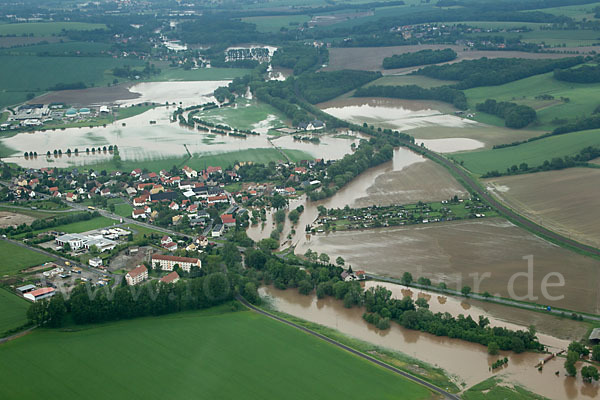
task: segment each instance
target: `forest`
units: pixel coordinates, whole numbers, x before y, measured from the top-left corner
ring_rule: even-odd
[[[332,99],[349,91],[357,88],[382,76],[380,72],[349,70],[344,70],[340,71],[307,73],[303,74],[295,78],[297,88],[302,96],[310,103],[315,104]]]
[[[414,72],[414,74],[427,76],[435,79],[460,81],[454,86],[458,89],[466,89],[483,86],[494,86],[514,81],[535,75],[551,72],[557,69],[570,68],[583,62],[583,57],[573,57],[558,59],[537,59],[501,58],[489,59],[485,57],[477,60],[464,60],[458,63],[428,66]]]
[[[433,100],[442,101],[454,105],[456,108],[464,110],[468,108],[467,99],[463,92],[449,86],[443,86],[426,89],[416,85],[396,86],[382,86],[372,85],[374,86],[362,87],[356,90],[353,97],[380,97],[397,98],[413,100]]]
[[[328,60],[328,52],[326,48],[322,47],[318,47],[300,44],[290,44],[282,47],[275,51],[271,61],[272,66],[293,69],[294,75],[298,75],[306,71],[315,70]]]
[[[596,83],[600,82],[600,65],[583,65],[577,68],[561,69],[556,69],[554,72],[554,78],[561,81],[571,82],[578,83]]]
[[[443,50],[434,50],[428,49],[410,53],[399,54],[384,58],[382,65],[384,69],[389,69],[402,68],[422,65],[433,64],[450,61],[456,59],[457,53],[453,50],[448,48]]]
[[[531,107],[510,102],[496,102],[496,100],[488,99],[483,103],[476,104],[476,110],[497,116],[505,120],[505,126],[514,129],[520,129],[526,127],[537,119],[536,111]]]

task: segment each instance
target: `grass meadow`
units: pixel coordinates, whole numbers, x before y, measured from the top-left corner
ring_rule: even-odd
[[[59,225],[54,227],[33,231],[34,235],[45,232],[52,231],[62,232],[69,233],[80,233],[102,228],[112,225],[117,221],[105,217],[96,217],[89,220],[81,221],[63,225]],[[25,234],[15,235],[15,238],[21,238],[25,236]]]
[[[36,22],[34,23],[22,23],[0,24],[0,36],[13,35],[20,36],[22,35],[49,36],[60,34],[64,30],[84,30],[107,29],[105,24],[74,22]]]
[[[600,146],[600,130],[597,129],[570,133],[562,135],[553,136],[516,146],[497,149],[459,153],[451,157],[463,163],[466,168],[477,174],[483,174],[492,170],[504,171],[513,165],[518,165],[524,162],[531,167],[540,165],[546,160],[550,160],[555,157],[563,157],[567,155],[574,155],[584,148],[590,146]]]
[[[190,397],[198,399],[234,398],[255,399],[275,398],[298,399],[316,398],[325,399],[362,399],[366,398],[389,399],[430,399],[433,393],[422,387],[298,330],[252,312],[227,312],[228,305],[207,310],[86,327],[74,332],[39,329],[28,335],[0,346],[0,370],[4,383],[0,387],[0,397],[8,397],[17,391],[25,399],[45,392],[64,398],[84,397],[89,399],[172,398]]]
[[[19,246],[8,241],[0,240],[0,252],[4,257],[0,258],[0,276],[5,275],[13,275],[24,269],[34,266],[39,265],[52,260],[52,258],[28,249]]]
[[[494,99],[498,101],[509,101],[530,106],[537,110],[539,124],[531,127],[537,129],[552,130],[558,125],[551,122],[556,118],[571,120],[584,116],[589,116],[599,104],[598,95],[600,88],[600,84],[582,84],[559,81],[553,78],[553,73],[546,73],[497,86],[481,87],[465,90],[470,108],[474,109],[476,104],[481,103],[488,99]],[[498,118],[490,118],[482,113],[477,113],[476,117],[480,122],[503,125],[504,121]],[[541,95],[549,95],[554,96],[554,100],[538,100],[534,98]],[[560,97],[568,98],[569,102],[561,101]]]
[[[8,291],[9,290],[0,289],[0,336],[4,336],[3,333],[21,326],[27,323],[26,312],[28,308],[29,304],[27,301]]]

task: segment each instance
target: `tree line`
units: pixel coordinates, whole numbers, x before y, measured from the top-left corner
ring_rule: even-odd
[[[600,66],[598,65],[593,66],[589,65],[584,65],[577,68],[561,69],[556,69],[554,72],[554,78],[561,81],[571,82],[578,83],[596,83],[600,82]]]
[[[421,65],[434,64],[449,61],[456,59],[457,54],[453,49],[448,48],[441,50],[434,50],[428,49],[410,53],[399,54],[384,58],[382,65],[384,69],[402,68]]]
[[[428,66],[414,72],[414,74],[427,76],[435,79],[460,81],[454,87],[458,89],[466,89],[483,86],[490,86],[499,85],[532,76],[550,72],[559,69],[570,68],[583,62],[583,57],[571,57],[559,59],[542,59],[498,58],[490,59],[485,57],[477,60],[464,60],[459,63]]]
[[[324,47],[317,47],[309,45],[299,44],[296,43],[283,46],[276,50],[272,58],[271,62],[273,66],[292,69],[294,74],[298,75],[304,72],[317,69],[328,60],[328,50]]]
[[[416,85],[394,86],[372,85],[374,86],[362,87],[356,90],[353,97],[382,97],[397,98],[415,100],[435,100],[449,103],[459,109],[464,110],[468,108],[467,100],[465,95],[461,90],[448,86],[435,87],[427,89]]]
[[[506,127],[517,129],[520,129],[529,125],[537,119],[536,111],[531,107],[510,102],[498,102],[492,99],[488,99],[483,103],[476,104],[476,109],[479,111],[494,115],[504,119]]]
[[[579,151],[580,152],[573,156],[555,157],[550,160],[545,160],[540,166],[530,166],[524,162],[518,165],[514,165],[507,168],[505,172],[496,170],[490,171],[482,175],[482,178],[487,178],[526,173],[540,172],[542,171],[557,170],[579,166],[586,166],[588,161],[600,157],[600,147],[589,146]]]

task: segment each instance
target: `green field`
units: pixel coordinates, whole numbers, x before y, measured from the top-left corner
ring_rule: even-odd
[[[28,308],[29,304],[27,301],[8,291],[9,290],[0,289],[0,336],[4,336],[3,333],[22,326],[27,323],[26,312]]]
[[[5,275],[10,275],[15,274],[22,270],[30,267],[39,265],[52,260],[52,258],[34,251],[0,239],[0,254],[5,255],[0,260],[0,276]]]
[[[366,398],[389,399],[427,399],[433,396],[427,389],[286,325],[249,311],[232,313],[222,308],[120,322],[69,332],[41,329],[19,339],[0,346],[0,371],[4,383],[0,387],[0,397],[7,398],[18,392],[20,397],[31,398],[42,392],[52,393],[54,397],[71,397],[126,399],[136,398],[255,399],[275,398],[298,399],[362,399]]]
[[[130,204],[124,203],[120,203],[122,204],[115,204],[115,209],[114,213],[122,217],[131,217],[133,208]]]
[[[519,386],[514,386],[502,383],[500,379],[492,377],[470,388],[462,394],[462,399],[467,400],[545,400],[545,397],[533,393]]]
[[[93,23],[71,22],[37,22],[35,23],[24,23],[4,24],[0,24],[0,35],[17,35],[17,36],[33,34],[35,36],[49,36],[59,34],[64,30],[83,30],[106,29],[106,25]]]
[[[541,165],[546,160],[550,160],[555,157],[563,157],[567,155],[575,155],[582,149],[588,146],[600,146],[600,130],[588,130],[561,135],[554,136],[515,146],[499,149],[476,151],[455,154],[451,157],[463,163],[464,167],[477,174],[483,174],[490,171],[497,170],[502,172],[513,165],[518,165],[524,162],[532,167]]]
[[[600,89],[600,84],[580,84],[555,80],[552,73],[547,73],[497,86],[481,87],[465,90],[470,108],[474,109],[476,104],[481,103],[488,99],[494,99],[498,101],[510,101],[530,106],[537,110],[539,124],[531,127],[536,129],[553,130],[557,125],[551,123],[555,118],[573,120],[578,117],[589,116],[600,103],[598,96]],[[481,120],[481,113],[476,113],[476,119],[487,123],[504,125],[503,120],[497,119],[495,123],[491,120]],[[554,96],[555,100],[538,100],[534,98],[540,95],[549,95]],[[569,102],[560,101],[560,97],[569,98]]]
[[[585,18],[589,20],[594,20],[594,13],[593,9],[600,6],[600,3],[593,3],[589,4],[585,4],[566,6],[561,7],[547,8],[532,11],[539,11],[560,16],[566,16],[578,20]]]
[[[124,107],[119,107],[117,113],[116,120],[119,120],[133,117],[134,116],[139,115],[151,109],[155,108],[155,106],[149,105],[136,105],[138,106]]]
[[[117,221],[108,218],[102,217],[96,217],[89,220],[76,222],[72,223],[39,230],[33,232],[34,235],[37,234],[50,231],[64,232],[67,233],[79,233],[102,228],[112,225]],[[25,234],[15,235],[15,238],[21,238],[25,236]]]
[[[217,124],[219,123],[227,125],[234,128],[246,130],[253,130],[262,125],[274,128],[287,126],[284,122],[285,116],[271,105],[253,100],[236,99],[237,108],[227,107],[198,112],[196,116],[201,119]]]

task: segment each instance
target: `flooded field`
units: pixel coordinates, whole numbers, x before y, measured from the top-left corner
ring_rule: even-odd
[[[339,232],[314,236],[298,245],[295,252],[302,255],[309,248],[320,253],[324,252],[333,258],[341,256],[354,268],[386,276],[400,278],[404,272],[410,272],[416,277],[425,276],[435,283],[443,281],[451,288],[459,290],[466,284],[479,293],[486,291],[492,294],[519,299],[585,312],[598,313],[600,309],[600,295],[597,283],[600,278],[600,261],[574,253],[545,241],[504,220],[494,219],[459,221],[425,225]],[[533,266],[529,269],[527,257],[533,256]],[[541,286],[544,280],[548,284],[545,293]],[[563,286],[556,274],[560,274],[564,280]]]
[[[416,144],[425,146],[427,148],[440,153],[449,153],[461,151],[475,150],[476,149],[482,148],[486,145],[480,141],[468,138],[445,138],[441,139],[415,139]]]
[[[453,111],[452,107],[446,103],[378,98],[346,98],[323,103],[318,105],[322,110],[338,118],[355,123],[360,124],[365,122],[379,127],[403,130],[425,127],[438,126],[460,128],[476,123],[474,121],[446,114]]]
[[[320,144],[315,144],[295,141],[290,137],[284,137],[271,141],[265,132],[281,123],[280,119],[272,117],[263,105],[252,106],[253,103],[243,103],[251,105],[240,110],[230,109],[221,110],[232,118],[239,114],[242,122],[263,133],[259,136],[250,135],[246,138],[213,134],[186,127],[169,120],[176,106],[158,107],[136,116],[103,127],[85,128],[70,128],[62,130],[28,133],[21,133],[3,140],[4,145],[15,150],[14,156],[4,159],[26,167],[38,168],[48,166],[64,167],[96,163],[110,159],[113,155],[105,152],[86,155],[85,148],[118,145],[122,160],[157,160],[170,158],[183,157],[189,153],[199,156],[253,149],[271,149],[275,147],[283,149],[302,150],[316,158],[337,159],[351,151],[351,144],[357,144],[360,138],[336,137],[329,135],[322,136]],[[213,101],[212,92],[221,82],[196,82],[184,91],[185,82],[142,83],[133,87],[131,91],[138,91],[142,96],[131,101],[179,102],[184,106]],[[55,149],[62,149],[63,155],[47,159],[45,155],[49,150],[52,154]],[[22,158],[24,151],[38,152],[38,157]],[[66,150],[79,148],[79,155],[66,156]],[[182,90],[172,90],[180,86]],[[123,104],[131,100],[122,100]]]
[[[421,68],[415,67],[386,70],[382,69],[382,63],[384,58],[397,54],[401,54],[411,52],[427,49],[440,49],[451,48],[458,53],[457,59],[451,62],[458,62],[463,60],[478,59],[483,57],[492,58],[521,58],[530,59],[553,58],[560,58],[578,55],[574,53],[570,54],[534,53],[530,53],[514,51],[481,51],[465,50],[464,46],[450,45],[414,45],[410,46],[368,47],[357,48],[355,47],[349,48],[331,48],[329,52],[329,63],[325,70],[331,71],[345,69],[368,70],[381,70],[386,74],[393,74],[404,73]]]
[[[467,388],[494,375],[498,375],[508,381],[520,384],[537,393],[553,399],[593,398],[598,395],[598,385],[583,384],[580,375],[576,378],[566,378],[562,359],[555,359],[546,363],[542,372],[533,367],[543,358],[540,354],[530,353],[516,354],[503,352],[500,356],[491,356],[487,354],[486,347],[480,345],[405,329],[395,323],[387,331],[380,331],[365,322],[362,318],[363,310],[356,308],[350,309],[344,308],[342,302],[332,298],[318,299],[314,295],[304,296],[291,289],[283,291],[263,286],[260,290],[261,295],[270,297],[272,306],[278,310],[303,319],[335,329],[347,335],[393,350],[398,351],[443,369],[460,384]],[[490,373],[489,366],[501,356],[508,356],[509,361],[508,366]],[[459,311],[454,299],[447,299],[445,304],[436,304],[436,308],[445,309],[449,312]],[[547,336],[541,336],[546,340],[560,346],[566,344],[564,340]],[[495,324],[502,325],[506,323],[491,316]],[[438,300],[429,300],[432,307]],[[555,371],[560,371],[559,376],[554,375]],[[470,305],[474,311],[476,306]],[[399,286],[395,291],[402,290]]]
[[[485,182],[488,188],[509,205],[538,223],[577,240],[596,247],[600,247],[600,211],[598,207],[600,196],[600,169],[584,168],[569,168],[569,169],[495,178]]]
[[[454,139],[464,143],[465,139],[473,140],[479,143],[483,143],[483,147],[490,148],[495,145],[509,143],[520,140],[523,140],[540,135],[540,131],[520,130],[516,130],[507,128],[488,125],[471,121],[473,123],[460,127],[443,127],[439,126],[423,127],[417,127],[406,131],[420,141],[424,141],[446,139]],[[456,150],[456,146],[452,145],[453,151],[462,151]],[[434,146],[430,143],[429,147],[434,150]],[[471,150],[476,148],[464,148],[464,150]],[[437,143],[453,143],[451,142],[440,142]]]

